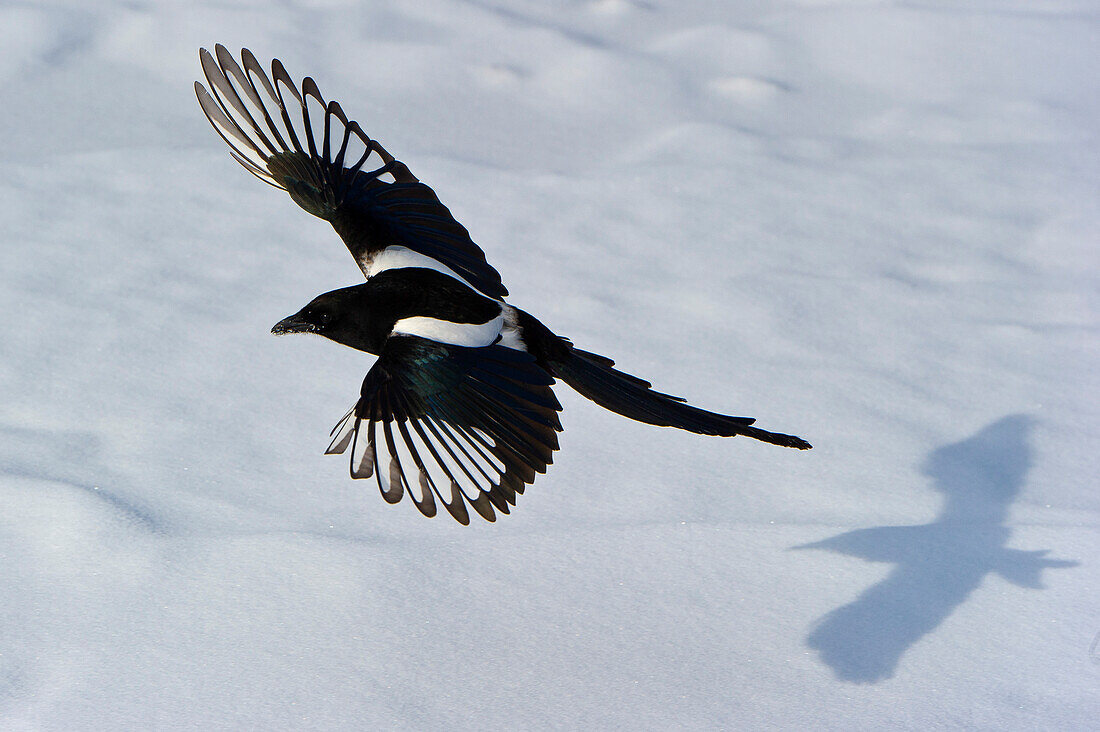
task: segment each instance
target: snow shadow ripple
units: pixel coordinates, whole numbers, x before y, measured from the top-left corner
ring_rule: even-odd
[[[131,523],[155,533],[163,531],[160,523],[151,512],[125,499],[110,487],[123,484],[123,480],[102,462],[100,439],[93,433],[79,431],[34,429],[0,424],[0,479],[6,476],[46,481],[66,485],[93,496]]]
[[[892,677],[902,655],[921,638],[936,629],[989,574],[997,574],[1019,587],[1042,589],[1041,570],[1076,566],[1078,562],[1046,559],[1046,551],[1023,551],[1005,548],[1012,531],[1005,524],[1009,508],[1024,484],[1032,459],[1028,440],[1033,420],[1026,415],[1010,415],[994,422],[964,441],[946,445],[931,452],[922,469],[946,499],[935,522],[913,526],[887,526],[856,530],[794,549],[823,549],[876,562],[894,563],[894,569],[884,580],[864,591],[857,599],[822,616],[806,640],[841,680],[857,683],[875,683]]]

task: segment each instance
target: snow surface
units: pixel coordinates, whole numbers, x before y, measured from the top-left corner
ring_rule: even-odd
[[[784,0],[466,0],[223,2],[32,2],[0,3],[0,75],[7,117],[0,148],[0,574],[0,726],[4,729],[1095,729],[1100,711],[1100,449],[1100,249],[1100,10],[1093,0]],[[202,115],[190,86],[200,73],[196,49],[218,42],[282,59],[296,78],[307,74],[442,196],[504,276],[514,302],[584,346],[704,407],[759,417],[760,427],[803,435],[816,446],[808,453],[647,427],[603,411],[563,388],[563,450],[508,518],[467,528],[384,503],[370,484],[348,480],[344,459],[322,457],[329,430],[354,400],[371,359],[318,338],[271,338],[268,327],[323,291],[357,282],[359,272],[332,230],[238,167]]]

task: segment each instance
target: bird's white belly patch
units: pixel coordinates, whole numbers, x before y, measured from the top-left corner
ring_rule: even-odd
[[[398,320],[393,327],[393,333],[411,335],[449,344],[470,347],[483,347],[493,344],[501,333],[504,322],[503,314],[483,324],[459,323],[423,316],[415,316]]]
[[[383,271],[393,269],[416,267],[434,270],[452,277],[467,285],[473,290],[478,291],[468,281],[453,270],[435,259],[419,253],[405,247],[393,245],[384,249],[369,260],[365,258],[359,262],[361,268],[367,278],[373,277]]]

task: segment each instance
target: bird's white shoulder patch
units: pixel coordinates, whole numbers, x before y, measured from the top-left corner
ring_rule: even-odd
[[[415,316],[398,320],[393,327],[393,333],[411,335],[447,344],[471,347],[483,347],[493,344],[501,334],[505,319],[503,313],[483,324],[459,323],[423,316]]]
[[[402,246],[390,245],[370,258],[360,258],[359,265],[364,274],[368,279],[386,270],[403,268],[416,267],[434,270],[454,278],[476,291],[477,289],[453,270],[435,259]]]

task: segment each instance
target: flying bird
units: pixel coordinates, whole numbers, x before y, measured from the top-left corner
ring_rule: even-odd
[[[618,370],[611,359],[578,348],[526,312],[505,302],[507,291],[500,276],[436,194],[345,115],[338,102],[325,102],[314,80],[306,76],[299,89],[278,59],[272,61],[270,77],[246,48],[239,64],[220,43],[212,54],[201,48],[200,61],[210,89],[194,83],[200,106],[237,161],[256,177],[287,192],[302,209],[329,222],[345,243],[367,282],[325,293],[271,328],[274,334],[313,333],[378,357],[364,379],[358,401],[333,430],[326,454],[349,454],[352,478],[373,478],[386,502],[397,503],[407,494],[424,516],[436,515],[438,502],[460,523],[470,523],[469,507],[489,522],[516,505],[516,496],[551,464],[558,442],[560,404],[551,389],[558,378],[598,405],[634,420],[706,435],[743,436],[786,447],[809,450],[812,445],[798,437],[758,429],[753,418],[722,415],[693,407],[683,399],[653,390],[647,381]]]

